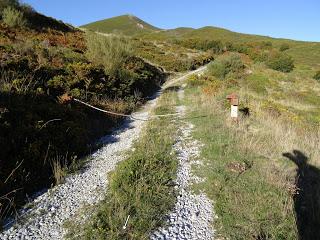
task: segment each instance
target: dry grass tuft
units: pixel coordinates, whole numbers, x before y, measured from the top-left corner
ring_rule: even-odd
[[[64,183],[66,177],[68,172],[67,162],[67,158],[65,156],[57,155],[53,160],[52,158],[51,164],[53,175],[55,180],[55,184],[58,185]]]

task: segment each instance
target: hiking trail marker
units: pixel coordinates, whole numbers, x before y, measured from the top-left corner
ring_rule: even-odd
[[[229,101],[231,105],[231,119],[237,121],[238,119],[238,112],[239,98],[237,94],[233,93],[231,94],[226,97]]]

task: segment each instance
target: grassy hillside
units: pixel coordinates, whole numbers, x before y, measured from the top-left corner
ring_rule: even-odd
[[[274,48],[279,48],[284,44],[288,44],[290,48],[288,49],[287,53],[295,59],[297,63],[307,65],[311,67],[319,67],[318,61],[320,57],[320,43],[312,42],[307,42],[297,41],[286,39],[278,39],[264,36],[245,34],[233,32],[225,29],[214,27],[204,27],[199,29],[181,28],[145,34],[143,38],[151,40],[158,40],[162,41],[167,40],[177,42],[184,42],[190,40],[204,41],[208,40],[221,41],[223,45],[227,46],[231,44],[238,46],[247,46],[253,45],[259,43],[271,43]]]
[[[320,120],[320,112],[318,107],[320,99],[320,84],[313,76],[314,71],[304,65],[297,64],[291,72],[274,71],[263,63],[254,61],[245,54],[235,56],[229,53],[224,53],[211,63],[206,74],[200,77],[194,76],[189,79],[189,96],[190,117],[196,125],[195,135],[207,144],[202,156],[209,162],[205,166],[195,170],[200,172],[208,180],[200,185],[215,202],[215,209],[220,217],[215,225],[220,227],[218,234],[231,239],[296,239],[298,234],[300,239],[317,239],[319,235],[320,211],[319,194],[320,178],[319,146]],[[230,104],[225,100],[225,96],[233,92],[238,93],[240,100],[240,118],[237,123],[230,120]],[[202,120],[195,116],[205,116]]]
[[[286,52],[293,57],[298,64],[302,64],[312,68],[319,67],[318,61],[320,57],[320,43],[305,42],[286,39],[280,39],[250,34],[237,33],[226,29],[209,26],[197,29],[183,27],[174,29],[165,30],[161,30],[146,23],[136,17],[126,15],[101,21],[83,26],[84,27],[96,31],[108,33],[120,33],[131,36],[137,36],[144,39],[144,40],[166,42],[172,42],[180,44],[184,42],[192,40],[201,41],[221,41],[224,46],[227,46],[231,44],[240,47],[245,47],[259,43],[270,43],[275,48],[280,48],[282,44],[286,44],[290,47]],[[143,29],[137,26],[140,22],[144,27]]]
[[[124,16],[120,16],[91,23],[81,26],[81,28],[85,28],[90,30],[99,32],[104,33],[113,33],[129,35],[139,34],[152,32],[161,30],[149,24],[134,16],[130,15],[122,15]]]
[[[141,57],[147,60],[157,64],[167,71],[174,72],[178,72],[190,70],[193,70],[200,66],[204,65],[214,59],[214,53],[207,51],[202,51],[200,50],[187,48],[180,45],[175,44],[165,41],[151,41],[140,39],[135,39],[134,41],[136,45],[136,54]]]

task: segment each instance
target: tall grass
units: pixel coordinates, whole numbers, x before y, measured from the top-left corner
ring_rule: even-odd
[[[105,68],[106,74],[113,75],[117,73],[123,67],[123,63],[132,55],[132,46],[129,40],[125,38],[114,35],[104,36],[91,32],[87,32],[86,34],[87,50],[86,55],[88,59],[97,64],[103,65]]]
[[[264,113],[258,120],[259,122],[259,131],[255,132],[253,131],[252,135],[256,140],[255,145],[250,147],[252,149],[258,150],[261,154],[270,158],[278,158],[283,153],[294,149],[298,149],[306,153],[311,159],[310,163],[312,163],[318,167],[320,164],[319,160],[320,158],[320,145],[319,140],[320,134],[320,130],[318,127],[314,128],[301,128],[296,126],[295,124],[282,119],[277,118],[269,114]],[[249,124],[244,121],[240,124],[240,128],[244,128],[244,125]],[[243,136],[246,138],[248,136]]]
[[[31,73],[27,73],[24,75],[19,74],[16,72],[12,71],[0,70],[1,77],[0,78],[0,90],[3,91],[7,92],[14,91],[18,93],[26,93],[33,90],[38,83],[37,82],[34,78],[34,75]]]
[[[51,164],[54,180],[55,180],[55,184],[58,185],[64,183],[66,177],[68,172],[67,162],[68,162],[67,156],[64,156],[58,155],[53,159],[51,160]]]
[[[27,22],[22,12],[21,11],[10,6],[9,6],[2,11],[2,21],[7,25],[10,27],[25,27],[27,24]]]

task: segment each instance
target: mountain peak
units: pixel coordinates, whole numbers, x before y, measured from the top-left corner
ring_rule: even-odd
[[[156,31],[159,31],[160,29],[153,26],[140,19],[134,15],[130,14],[126,14],[119,16],[115,17],[90,23],[80,27],[89,29],[95,31],[106,33],[121,33],[127,35],[134,35],[140,33],[148,33]]]

